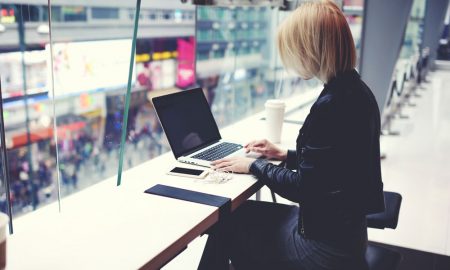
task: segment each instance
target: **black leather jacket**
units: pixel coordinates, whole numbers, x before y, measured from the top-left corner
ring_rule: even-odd
[[[319,97],[312,107],[298,135],[296,151],[288,151],[287,168],[278,167],[263,160],[257,160],[250,166],[250,172],[277,194],[300,204],[299,213],[298,231],[305,238],[320,240],[336,241],[348,239],[354,232],[365,228],[365,215],[373,213],[384,211],[383,185],[381,176],[379,140],[380,132],[380,114],[374,95],[355,70],[338,75],[327,83]]]

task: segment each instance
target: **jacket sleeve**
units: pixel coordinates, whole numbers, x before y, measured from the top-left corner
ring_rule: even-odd
[[[288,150],[287,154],[286,163],[286,168],[290,169],[291,170],[296,170],[297,168],[297,154],[296,150]]]
[[[300,175],[296,172],[290,170],[286,168],[280,167],[267,162],[267,161],[258,159],[253,162],[250,167],[250,172],[257,177],[258,180],[262,182],[266,185],[273,191],[283,197],[294,202],[300,202],[301,195],[300,194]]]
[[[330,178],[332,178],[334,167],[333,162],[334,150],[332,146],[333,134],[332,130],[333,126],[336,121],[332,118],[333,114],[331,110],[331,105],[327,104],[321,104],[311,111],[311,119],[308,128],[308,137],[303,147],[296,152],[288,153],[287,163],[289,164],[293,158],[297,164],[295,164],[296,172],[289,169],[290,167],[284,168],[274,165],[263,160],[257,160],[252,163],[250,167],[250,172],[277,194],[289,200],[296,202],[300,202],[309,194],[311,195],[324,189],[328,189]],[[300,157],[291,157],[294,153]]]

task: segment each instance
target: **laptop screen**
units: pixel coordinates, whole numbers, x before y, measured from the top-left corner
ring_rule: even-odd
[[[168,139],[169,143],[176,158],[190,152],[195,149],[216,141],[220,140],[221,138],[217,125],[214,119],[206,99],[201,88],[183,91],[177,93],[153,98],[152,100],[159,119]]]

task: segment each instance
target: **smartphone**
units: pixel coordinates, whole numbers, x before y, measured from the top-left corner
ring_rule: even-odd
[[[175,167],[166,174],[172,175],[185,177],[198,178],[205,178],[209,171],[205,170],[194,169],[179,167]]]

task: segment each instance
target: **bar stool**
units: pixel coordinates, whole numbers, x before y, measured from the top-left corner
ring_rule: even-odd
[[[370,228],[383,229],[387,228],[396,229],[398,223],[400,208],[402,200],[402,197],[399,193],[384,191],[385,211],[375,214],[367,215],[367,226]],[[366,253],[366,260],[369,266],[369,270],[396,270],[401,260],[401,254],[397,252],[384,247],[383,247],[369,243]],[[272,199],[276,204],[276,198],[275,193],[271,191]]]
[[[367,226],[371,228],[383,229],[387,228],[394,229],[397,227],[402,198],[400,194],[393,192],[388,192],[384,191],[385,207],[385,211],[380,213],[372,214],[367,216]],[[401,260],[401,254],[397,252],[384,247],[372,244],[369,244],[366,253],[366,260],[369,266],[369,270],[393,270],[397,269]]]

